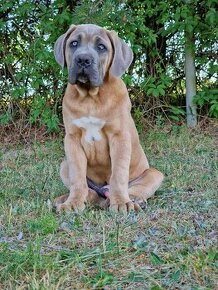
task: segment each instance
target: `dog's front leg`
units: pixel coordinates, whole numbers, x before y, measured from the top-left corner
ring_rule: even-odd
[[[110,201],[110,209],[114,211],[126,212],[134,209],[134,205],[129,197],[128,190],[129,172],[131,153],[131,141],[129,133],[116,133],[109,137],[110,154],[112,166],[112,172],[110,180],[110,193],[109,197]]]
[[[57,211],[74,209],[76,212],[84,210],[85,206],[86,199],[88,195],[88,188],[86,179],[87,165],[87,160],[84,152],[80,142],[80,136],[76,134],[70,135],[72,134],[66,134],[64,142],[65,150],[66,157],[68,166],[68,178],[70,193],[67,199],[64,203],[57,205]]]

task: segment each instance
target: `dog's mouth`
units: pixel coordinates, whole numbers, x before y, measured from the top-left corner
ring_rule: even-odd
[[[92,85],[87,75],[80,75],[77,77],[76,84],[82,88],[87,89],[89,90],[92,86]]]
[[[94,70],[88,71],[86,69],[82,69],[78,71],[74,70],[70,71],[69,76],[69,82],[72,84],[76,84],[80,86],[80,87],[89,88],[94,87],[98,87],[102,84],[102,80],[97,76]]]
[[[90,79],[89,75],[84,73],[82,74],[78,74],[76,81],[76,84],[80,86],[85,88],[98,87],[102,84],[99,80],[94,80]]]
[[[83,73],[81,75],[80,73],[77,77],[76,83],[83,84],[90,84],[90,80],[87,74]]]

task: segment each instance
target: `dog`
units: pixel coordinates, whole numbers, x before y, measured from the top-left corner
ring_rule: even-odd
[[[60,165],[60,175],[64,184],[69,190],[69,194],[56,198],[55,205],[57,212],[64,210],[73,210],[77,212],[83,211],[87,202],[94,203],[103,208],[109,206],[111,211],[126,213],[132,210],[138,210],[141,202],[145,201],[155,193],[164,178],[163,174],[154,168],[150,168],[145,154],[140,144],[139,137],[131,113],[131,104],[127,89],[121,77],[133,61],[133,53],[130,47],[113,31],[109,31],[104,28],[91,24],[73,25],[62,35],[57,40],[54,47],[55,59],[62,68],[67,66],[68,74],[68,83],[63,100],[63,118],[65,129],[64,147],[66,158]]]

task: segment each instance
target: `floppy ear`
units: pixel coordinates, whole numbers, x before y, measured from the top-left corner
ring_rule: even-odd
[[[66,64],[65,53],[65,49],[66,41],[67,39],[70,35],[76,28],[76,26],[75,25],[71,25],[67,32],[60,36],[55,43],[54,48],[54,52],[55,58],[58,64],[60,64],[62,67],[63,69]]]
[[[114,52],[113,58],[111,66],[111,73],[116,76],[120,78],[129,67],[132,62],[133,58],[133,53],[131,49],[122,39],[118,37],[117,33],[114,31],[109,31],[109,37],[112,43],[113,48]]]

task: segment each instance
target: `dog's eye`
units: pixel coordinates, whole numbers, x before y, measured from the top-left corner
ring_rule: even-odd
[[[77,47],[78,43],[78,41],[72,41],[70,44],[71,47]]]
[[[97,46],[98,50],[102,51],[106,50],[106,46],[102,44],[100,44]]]

